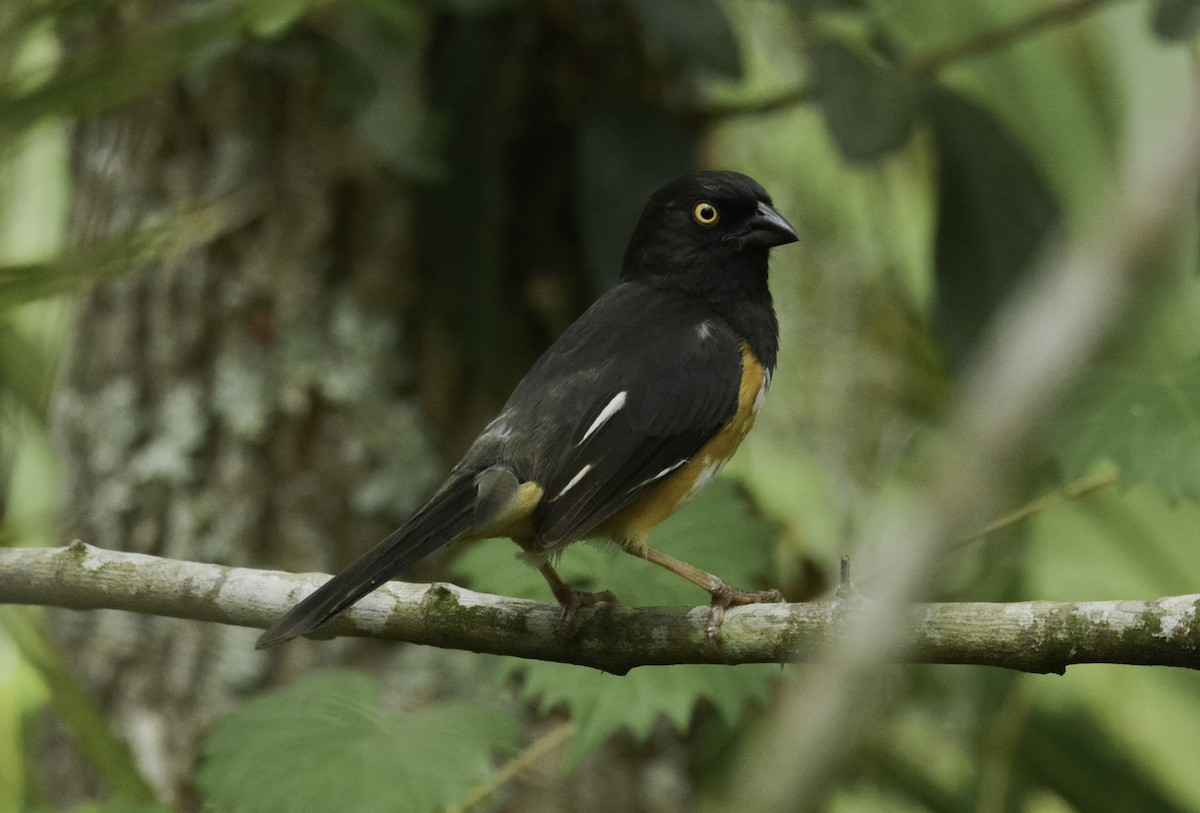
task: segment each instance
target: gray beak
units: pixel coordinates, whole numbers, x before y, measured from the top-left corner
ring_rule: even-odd
[[[798,237],[793,227],[776,211],[768,204],[760,202],[756,212],[747,225],[747,229],[736,237],[741,248],[759,248],[766,249],[798,241]]]

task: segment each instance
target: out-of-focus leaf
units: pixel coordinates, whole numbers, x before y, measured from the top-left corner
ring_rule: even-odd
[[[264,39],[275,39],[281,36],[303,16],[315,0],[255,0],[246,6],[248,13],[245,25],[256,37]]]
[[[498,709],[462,703],[438,705],[414,714],[394,715],[381,708],[373,681],[361,674],[338,670],[313,674],[280,691],[252,699],[215,724],[204,749],[205,761],[195,780],[209,807],[217,810],[291,813],[300,810],[344,810],[362,813],[434,813],[461,802],[476,783],[491,774],[491,755],[514,751],[523,732],[514,719]]]
[[[594,290],[603,291],[616,281],[629,237],[647,199],[664,183],[693,170],[695,165],[694,135],[677,120],[661,109],[641,105],[599,107],[582,123],[577,154],[577,187],[579,197],[576,212],[578,229],[589,274]]]
[[[407,0],[357,0],[357,4],[388,25],[394,34],[403,37],[413,36],[423,29],[423,16],[413,4]]]
[[[27,670],[6,636],[0,628],[0,810],[16,811],[21,809],[27,792],[26,783],[29,767],[24,749],[24,719],[27,712],[29,691],[24,689],[28,683]]]
[[[46,637],[39,622],[23,607],[0,606],[0,625],[25,661],[35,669],[49,691],[51,706],[79,749],[94,768],[102,783],[114,794],[132,802],[154,804],[158,796],[138,768],[126,744],[117,737],[87,691],[80,683]]]
[[[8,324],[0,324],[0,391],[16,399],[26,410],[29,415],[40,421],[44,417],[54,378],[53,354],[43,345],[30,339]]]
[[[455,14],[464,15],[483,15],[506,11],[516,5],[516,0],[433,0],[432,5],[438,7]]]
[[[965,360],[990,318],[1032,260],[1048,233],[1060,220],[1060,205],[1024,148],[991,114],[976,104],[944,89],[933,92],[929,107],[935,133],[938,162],[938,218],[936,234],[937,324],[952,357],[960,364]]]
[[[143,268],[153,262],[208,242],[232,230],[260,211],[266,199],[257,190],[245,189],[223,199],[144,228],[136,233],[79,246],[62,255],[43,262],[0,265],[0,310],[43,298],[76,291],[85,286]]]
[[[71,808],[67,813],[172,813],[173,808],[167,804],[149,803],[137,803],[120,800],[114,800],[103,803],[88,803],[75,808]],[[24,813],[43,813],[41,808],[24,811]],[[53,811],[46,809],[44,813],[63,813],[63,810]]]
[[[1102,366],[1075,391],[1055,424],[1050,447],[1068,479],[1080,479],[1100,459],[1110,459],[1118,465],[1122,479],[1131,484],[1140,481],[1150,481],[1170,497],[1200,501],[1200,358],[1166,367],[1144,362],[1138,364],[1112,363]]]
[[[916,115],[916,94],[910,82],[895,69],[870,54],[832,39],[819,39],[811,52],[815,92],[831,134],[845,158],[852,163],[871,163],[904,146],[912,134]]]
[[[350,122],[369,106],[378,94],[379,84],[371,66],[352,49],[334,39],[323,39],[322,44],[322,61],[328,86],[324,97],[325,105],[333,122],[343,124]]]
[[[315,0],[246,0],[236,3],[221,1],[188,6],[185,12],[154,28],[135,31],[119,41],[88,51],[64,64],[56,74],[32,90],[22,92],[12,87],[0,87],[0,143],[12,137],[38,121],[48,117],[95,115],[138,96],[196,66],[197,62],[214,58],[260,26],[275,27],[280,21],[279,13],[285,7],[289,10],[286,17],[290,20]]]
[[[567,762],[576,767],[588,753],[618,732],[626,731],[639,741],[649,735],[655,722],[664,714],[681,731],[685,731],[698,704],[709,703],[732,728],[749,705],[763,701],[780,669],[770,664],[732,667],[693,665],[639,668],[620,678],[577,666],[508,659],[507,672],[523,674],[522,697],[546,712],[565,704],[576,727]],[[755,587],[769,571],[777,529],[752,515],[733,482],[719,479],[691,505],[658,527],[651,543],[736,585]],[[569,547],[556,567],[562,577],[579,588],[612,590],[621,601],[638,606],[708,602],[702,591],[679,577],[611,548],[579,544]],[[535,570],[517,559],[512,544],[494,540],[476,545],[457,559],[452,570],[476,589],[545,600],[550,597],[547,586]]]
[[[741,59],[736,39],[723,10],[717,0],[626,0],[627,5],[649,39],[660,44],[682,65],[688,68],[708,71],[735,79],[742,76]]]
[[[1166,793],[1159,782],[1118,745],[1113,733],[1103,730],[1088,716],[1040,711],[1033,715],[1014,751],[1018,762],[1018,770],[1031,774],[1041,783],[1055,792],[1074,810],[1151,811],[1158,813],[1184,813],[1187,808]]]
[[[828,10],[833,11],[860,11],[866,7],[864,0],[787,0],[788,5],[801,12],[812,12]]]
[[[1184,42],[1192,39],[1200,28],[1200,0],[1158,0],[1154,8],[1151,22],[1154,33],[1162,39],[1171,42]]]

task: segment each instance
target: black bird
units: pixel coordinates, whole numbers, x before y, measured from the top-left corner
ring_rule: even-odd
[[[549,559],[571,542],[587,538],[608,538],[629,552],[677,573],[710,593],[715,615],[732,605],[781,599],[777,591],[746,592],[646,544],[650,531],[702,489],[729,459],[753,424],[768,389],[777,358],[778,327],[768,286],[768,250],[797,240],[795,230],[776,212],[766,191],[753,179],[734,172],[701,172],[667,184],[650,198],[630,239],[618,284],[595,302],[533,365],[497,416],[477,438],[443,484],[407,522],[360,559],[304,599],[257,641],[261,649],[311,632],[416,561],[455,540],[507,536],[517,542],[543,574],[568,615],[579,605],[614,599],[610,593],[581,593],[561,581]]]

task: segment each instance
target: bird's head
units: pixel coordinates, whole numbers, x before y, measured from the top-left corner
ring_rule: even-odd
[[[688,276],[697,281],[708,278],[712,283],[729,282],[731,275],[755,274],[765,280],[768,249],[798,240],[795,230],[773,207],[769,196],[760,184],[739,172],[709,171],[686,176],[669,183],[654,194],[645,207],[627,248],[621,279]]]

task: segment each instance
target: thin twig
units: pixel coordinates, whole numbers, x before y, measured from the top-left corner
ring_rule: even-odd
[[[1008,513],[992,522],[977,532],[960,540],[959,546],[964,546],[980,540],[993,533],[1016,524],[1035,515],[1072,500],[1078,499],[1115,483],[1117,478],[1115,474],[1106,474],[1078,481],[1062,489],[1045,494]]]
[[[936,50],[897,66],[897,70],[929,82],[947,68],[1009,47],[1027,38],[1056,27],[1072,23],[1114,0],[1071,0],[1040,10],[1008,24],[999,26],[942,49]],[[751,115],[764,115],[810,103],[817,98],[816,88],[810,84],[805,84],[762,97],[714,104],[699,112],[699,118],[710,120]]]
[[[960,43],[927,54],[914,60],[910,68],[917,73],[933,77],[950,66],[1004,49],[1028,37],[1036,35],[1055,27],[1073,23],[1114,0],[1070,0],[1057,5],[1053,5],[1010,23],[983,32]]]
[[[446,813],[466,813],[484,801],[504,785],[539,762],[549,754],[563,746],[574,733],[574,725],[568,720],[559,723],[543,734],[500,768],[487,780],[478,785],[460,807],[450,809]]]

